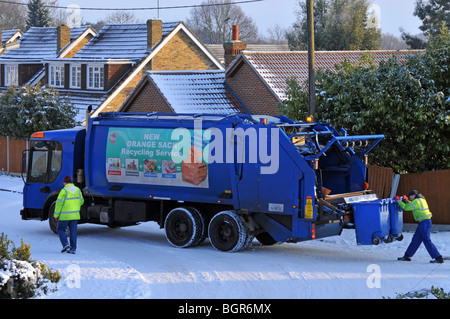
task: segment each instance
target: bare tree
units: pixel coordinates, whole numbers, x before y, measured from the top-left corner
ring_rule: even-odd
[[[381,39],[382,40],[381,45],[381,49],[384,50],[403,50],[408,48],[408,46],[405,41],[389,33],[383,33]]]
[[[106,16],[105,21],[108,24],[121,24],[136,23],[140,23],[141,21],[136,17],[134,13],[130,12],[122,11],[114,11]]]
[[[280,24],[276,24],[274,27],[267,29],[267,36],[265,40],[269,43],[278,45],[281,44],[286,44],[288,43],[286,34],[287,30],[279,25]]]
[[[0,3],[0,30],[16,29],[20,29],[24,31],[26,30],[27,6],[21,4],[7,3]],[[19,3],[25,3],[21,0],[14,0],[14,2]]]
[[[245,41],[250,41],[258,38],[258,29],[252,18],[246,15],[240,6],[232,3],[228,0],[208,0],[202,2],[202,6],[193,8],[190,13],[190,15],[186,20],[187,24],[197,36],[201,38],[203,42],[210,44],[219,44],[231,40],[232,34],[232,25],[239,25],[239,39]]]

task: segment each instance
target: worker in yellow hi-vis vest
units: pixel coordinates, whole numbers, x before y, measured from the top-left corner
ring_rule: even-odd
[[[77,224],[80,219],[80,209],[84,202],[81,190],[72,183],[72,178],[69,176],[65,176],[63,180],[64,187],[59,194],[55,204],[54,217],[58,223],[57,226],[57,231],[63,248],[60,252],[67,252],[73,254],[75,254],[77,246]],[[65,232],[68,226],[70,233],[70,246],[69,244]]]
[[[404,201],[400,201],[400,197],[396,196],[396,200],[401,208],[406,211],[412,211],[414,219],[419,222],[419,224],[413,236],[412,240],[403,257],[398,258],[398,260],[405,261],[411,261],[411,259],[421,244],[423,242],[428,252],[433,259],[430,263],[444,263],[443,258],[431,240],[430,233],[432,223],[431,221],[432,215],[428,207],[428,205],[424,197],[416,190],[412,190],[407,197],[404,195]]]

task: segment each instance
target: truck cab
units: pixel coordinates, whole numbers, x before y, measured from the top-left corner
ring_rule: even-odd
[[[31,219],[44,220],[49,219],[49,212],[60,191],[63,187],[63,179],[67,174],[73,178],[77,175],[77,171],[84,168],[83,160],[84,152],[85,129],[81,127],[71,129],[54,131],[38,132],[32,134],[30,141],[30,148],[23,152],[23,160],[22,175],[25,183],[23,191],[23,208],[21,212],[22,219],[27,220]],[[77,185],[76,178],[74,180]]]

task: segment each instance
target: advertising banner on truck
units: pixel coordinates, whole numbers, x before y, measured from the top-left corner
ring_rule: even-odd
[[[106,175],[108,182],[179,186],[209,188],[207,160],[203,159],[204,146],[201,138],[195,139],[194,130],[186,130],[193,140],[188,150],[185,143],[181,146],[179,140],[173,139],[175,129],[143,128],[132,128],[112,127],[108,130],[106,153]],[[195,132],[202,136],[203,131]]]

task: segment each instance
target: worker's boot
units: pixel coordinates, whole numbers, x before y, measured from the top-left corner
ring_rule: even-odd
[[[411,258],[406,255],[402,256],[404,257],[399,257],[398,260],[401,261],[411,261]]]
[[[441,256],[440,256],[436,258],[435,259],[430,261],[430,263],[444,263],[443,257]]]

